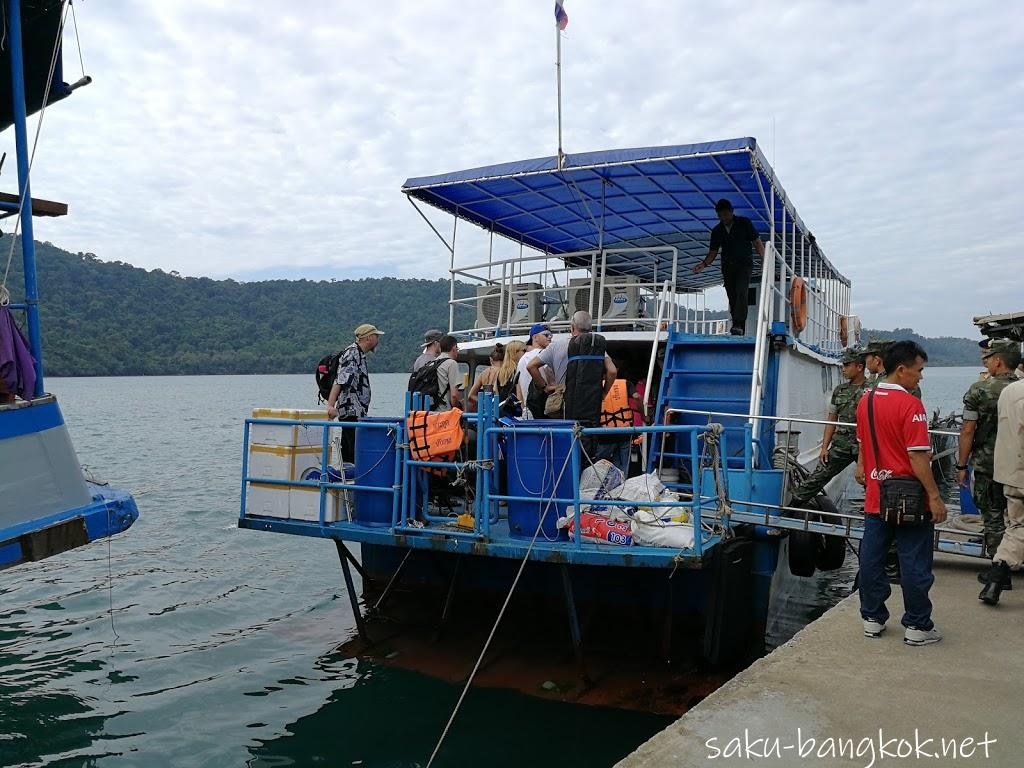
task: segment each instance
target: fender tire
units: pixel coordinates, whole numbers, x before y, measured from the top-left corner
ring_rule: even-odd
[[[813,533],[805,531],[790,531],[788,538],[788,563],[790,572],[796,577],[808,577],[813,576],[816,568],[818,541],[821,537]]]
[[[833,571],[842,567],[846,560],[847,541],[845,537],[821,535],[818,538],[818,546],[816,560],[816,568],[821,571]],[[824,512],[837,513],[838,511],[831,499],[824,495],[819,495],[815,500],[816,507]]]

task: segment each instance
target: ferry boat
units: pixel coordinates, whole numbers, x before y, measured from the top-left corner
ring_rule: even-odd
[[[70,85],[64,81],[61,38],[67,6],[65,2],[29,2],[25,0],[4,0],[4,63],[0,70],[0,130],[14,126],[17,162],[18,194],[0,193],[0,217],[13,217],[20,230],[24,280],[23,293],[6,282],[15,248],[13,235],[4,235],[0,243],[7,256],[0,294],[0,329],[8,359],[0,360],[5,379],[0,379],[0,569],[42,559],[125,531],[138,517],[137,505],[129,493],[87,479],[76,455],[56,397],[46,393],[32,217],[66,215],[67,205],[30,196],[31,161],[26,117],[68,96],[78,87],[89,82],[88,76]],[[26,341],[15,313],[20,313],[28,333]],[[12,386],[1,383],[9,376]]]
[[[427,406],[416,393],[407,396],[405,412],[357,422],[355,466],[331,464],[331,445],[340,423],[286,410],[256,412],[245,424],[239,528],[334,539],[361,638],[369,636],[350,569],[356,567],[378,614],[396,590],[439,590],[443,624],[459,591],[505,595],[518,588],[534,606],[549,605],[566,613],[576,657],[586,640],[580,614],[610,609],[616,623],[658,637],[666,658],[696,642],[704,659],[721,665],[741,657],[761,641],[782,541],[789,539],[787,561],[800,574],[841,565],[848,540],[860,538],[861,516],[842,511],[853,467],[835,479],[812,511],[788,505],[791,486],[817,461],[828,395],[840,379],[838,360],[845,348],[859,343],[859,320],[850,313],[851,282],[834,265],[801,217],[753,137],[696,144],[602,151],[508,163],[407,180],[401,190],[450,255],[449,332],[459,338],[460,361],[468,381],[475,380],[496,341],[524,340],[531,325],[544,321],[557,335],[567,333],[574,310],[588,310],[612,357],[645,374],[655,401],[644,426],[589,428],[559,421],[501,419],[495,397],[484,391],[475,412],[461,414],[461,423],[476,430],[472,454],[445,460],[420,455],[416,436]],[[695,275],[692,268],[707,256],[717,199],[724,197],[759,231],[766,256],[755,261],[749,288],[749,318],[741,336],[707,310],[709,295],[723,284],[716,264]],[[618,490],[599,494],[580,486],[586,461],[580,439],[586,435],[640,439],[641,478],[665,486],[644,499]],[[597,542],[581,535],[570,539],[555,518],[579,532],[587,510],[626,520],[628,536]],[[438,469],[448,470],[462,489],[447,508],[433,499]],[[469,224],[486,231],[487,250],[461,248],[460,229]],[[957,536],[939,536],[938,549],[969,554],[978,546]],[[513,242],[514,257],[495,256],[496,238]],[[452,217],[450,230],[434,224],[438,210]]]

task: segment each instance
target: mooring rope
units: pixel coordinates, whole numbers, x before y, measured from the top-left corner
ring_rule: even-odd
[[[553,498],[557,493],[557,488],[572,457],[573,446],[578,442],[582,428],[577,424],[573,431],[573,441],[559,474],[552,489],[552,497],[549,498],[525,553],[512,584],[485,643],[475,664],[465,684],[453,711],[425,767],[430,768],[437,756],[446,738],[494,637],[519,581],[550,508]]]

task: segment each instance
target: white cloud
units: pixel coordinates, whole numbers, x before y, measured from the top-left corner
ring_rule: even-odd
[[[70,218],[37,223],[37,236],[105,258],[195,275],[316,277],[380,274],[438,277],[447,269],[447,254],[398,191],[405,178],[554,153],[555,134],[553,18],[550,2],[417,2],[296,4],[139,1],[78,6],[86,65],[96,82],[48,111],[33,181],[36,195],[70,202]],[[564,38],[565,144],[568,151],[690,142],[750,135],[758,138],[802,216],[832,260],[854,280],[854,302],[869,327],[908,325],[928,334],[969,334],[971,314],[1019,309],[1024,302],[1018,220],[1024,204],[1015,145],[1024,130],[1024,22],[1005,5],[990,3],[783,2],[691,4],[570,0],[568,37]],[[66,80],[79,75],[73,37],[67,37]],[[466,227],[459,241],[485,247]]]

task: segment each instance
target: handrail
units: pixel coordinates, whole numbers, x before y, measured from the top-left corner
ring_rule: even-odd
[[[746,418],[753,420],[765,420],[796,423],[804,423],[828,426],[857,427],[856,423],[797,417],[744,414],[676,408],[667,408],[665,414],[679,413],[693,415],[703,415],[721,417]],[[959,437],[960,433],[946,430],[934,429],[928,429],[929,434]]]
[[[761,285],[758,306],[758,320],[755,335],[755,347],[752,368],[752,383],[749,410],[751,415],[760,414],[764,395],[765,378],[767,374],[767,348],[772,320],[772,301],[768,289],[770,284],[769,276],[774,274],[774,267],[770,270],[766,267],[770,261],[774,266],[775,252],[773,243],[768,243],[765,250],[765,256],[762,260]]]
[[[491,526],[500,519],[500,502],[546,503],[545,514],[554,514],[553,504],[571,506],[575,531],[582,531],[582,513],[585,506],[638,507],[634,500],[589,498],[580,491],[582,448],[578,436],[623,436],[668,434],[687,435],[689,480],[681,484],[664,481],[682,495],[660,501],[640,502],[639,506],[660,510],[687,509],[694,531],[693,545],[671,555],[700,558],[714,542],[718,527],[740,523],[762,525],[779,530],[801,530],[856,539],[862,535],[861,514],[849,512],[812,512],[770,499],[761,493],[744,498],[755,485],[753,421],[848,425],[844,422],[794,417],[759,415],[742,425],[742,465],[734,463],[741,455],[730,456],[730,440],[736,444],[738,426],[719,430],[719,453],[710,466],[701,443],[709,434],[709,424],[660,424],[648,426],[584,428],[578,425],[548,425],[541,421],[504,424],[497,421],[497,398],[491,391],[482,392],[477,412],[464,413],[465,420],[477,423],[476,461],[414,461],[405,433],[407,413],[430,405],[416,392],[406,397],[406,415],[384,422],[342,422],[322,420],[247,418],[245,424],[240,520],[253,527],[251,516],[246,511],[246,488],[251,483],[320,490],[319,520],[289,521],[289,527],[306,524],[325,531],[318,535],[346,537],[340,532],[357,523],[325,521],[327,493],[334,491],[361,491],[392,495],[392,513],[389,533],[396,536],[441,537],[466,540],[486,545],[491,541]],[[569,470],[572,492],[556,483],[546,495],[519,495],[497,491],[497,477],[502,471],[495,450],[498,438],[528,434],[572,436],[572,442],[562,470]],[[323,426],[320,449],[320,481],[254,477],[248,474],[250,427],[257,424]],[[346,482],[333,482],[327,469],[331,430],[340,428],[396,430],[395,476],[391,485],[363,485],[358,474]],[[475,466],[473,505],[463,506],[472,517],[472,530],[452,528],[453,519],[430,512],[428,497],[415,489],[424,485],[426,475],[417,469],[447,467],[460,472]],[[965,532],[937,526],[934,545],[937,550],[981,557],[979,545],[959,539]],[[673,408],[666,412],[751,419],[741,414]],[[561,541],[557,546],[578,551],[595,547],[578,534],[573,541]],[[723,482],[710,481],[709,469],[722,474]],[[929,430],[934,433],[953,434],[945,430]],[[650,549],[648,545],[636,544],[637,549]]]

